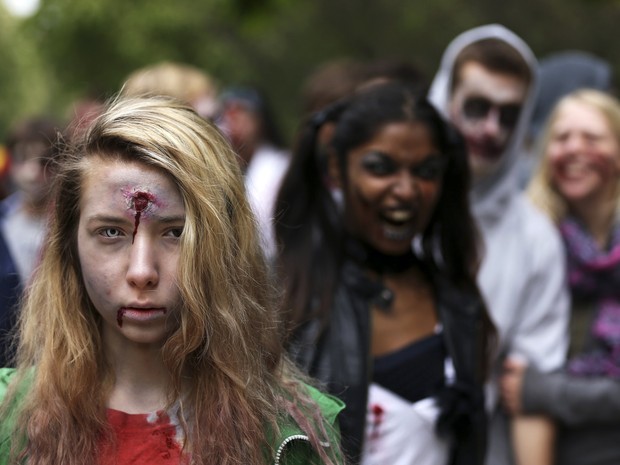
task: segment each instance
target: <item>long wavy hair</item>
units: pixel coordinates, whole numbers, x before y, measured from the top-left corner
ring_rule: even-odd
[[[442,181],[443,188],[431,219],[421,235],[416,252],[425,269],[441,274],[459,289],[480,296],[476,281],[476,274],[479,264],[478,233],[468,205],[470,178],[465,145],[459,133],[441,117],[431,104],[413,88],[401,83],[391,83],[377,86],[361,92],[347,100],[341,101],[312,116],[301,128],[290,168],[283,182],[276,205],[276,235],[280,249],[278,266],[287,283],[283,310],[289,320],[289,328],[292,334],[296,326],[316,316],[326,324],[343,259],[344,224],[342,216],[326,181],[325,166],[317,141],[317,135],[324,124],[336,125],[330,147],[337,157],[344,183],[346,183],[346,160],[351,151],[367,142],[386,124],[413,121],[424,124],[429,129],[434,144],[447,162]]]
[[[38,465],[54,463],[68,465],[95,463],[102,434],[111,434],[106,419],[106,400],[115,378],[103,351],[101,332],[102,320],[85,292],[77,250],[77,231],[86,158],[120,159],[156,167],[175,181],[184,201],[186,220],[181,239],[178,283],[183,301],[179,324],[162,347],[162,358],[173,382],[168,388],[169,407],[182,399],[180,416],[185,435],[184,454],[189,464],[211,464],[214,456],[219,464],[264,463],[269,445],[266,430],[278,431],[277,420],[287,412],[305,429],[325,463],[333,463],[318,444],[324,433],[318,411],[299,382],[296,371],[283,355],[273,289],[269,283],[268,270],[257,239],[255,221],[245,197],[241,173],[235,155],[217,129],[181,103],[162,98],[115,100],[91,127],[80,144],[63,154],[55,184],[54,210],[40,268],[25,297],[21,311],[18,346],[18,378],[4,407],[5,414],[13,403],[21,379],[33,378],[18,413],[14,435],[13,450],[15,460]]]
[[[573,102],[584,104],[597,111],[604,117],[620,147],[620,103],[616,97],[595,89],[580,89],[570,93],[558,101],[547,120],[539,142],[537,151],[540,157],[540,164],[527,189],[527,193],[531,200],[557,224],[567,215],[569,207],[566,201],[557,190],[553,183],[549,159],[546,154],[553,135],[553,127],[566,103]],[[620,180],[616,189],[616,212],[620,212]]]

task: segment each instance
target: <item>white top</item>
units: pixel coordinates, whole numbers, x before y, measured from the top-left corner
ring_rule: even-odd
[[[361,465],[448,465],[449,443],[437,435],[435,431],[435,425],[439,414],[439,410],[434,399],[428,398],[412,403],[377,384],[371,383],[369,391],[369,400],[367,412],[366,430]]]
[[[273,223],[275,202],[282,180],[289,166],[290,158],[288,153],[267,145],[261,145],[253,155],[245,173],[245,184],[249,201],[256,217],[263,247],[267,257],[272,258],[275,254],[275,236]]]

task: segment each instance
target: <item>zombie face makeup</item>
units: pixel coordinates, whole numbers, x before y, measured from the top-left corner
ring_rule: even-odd
[[[423,124],[415,122],[388,123],[369,141],[348,153],[346,183],[343,187],[346,223],[349,233],[383,253],[391,255],[400,255],[410,250],[413,237],[424,230],[433,212],[441,191],[443,175],[445,168],[445,159],[433,145],[428,129]]]
[[[148,212],[156,200],[155,196],[151,193],[139,190],[123,189],[121,191],[127,200],[128,209],[134,211],[135,218],[134,225],[134,229],[132,235],[132,244],[135,239],[142,215]]]
[[[563,103],[557,117],[552,124],[549,143],[546,152],[550,164],[552,183],[570,206],[578,206],[583,209],[595,205],[599,202],[612,200],[616,197],[620,173],[620,150],[619,143],[604,115],[597,109],[583,102],[568,100]]]
[[[184,226],[185,208],[178,189],[171,179],[156,169],[137,163],[109,161],[94,157],[86,162],[78,230],[78,252],[85,286],[90,299],[103,321],[103,332],[106,343],[122,344],[135,343],[160,345],[175,326],[180,297],[177,282],[177,266],[180,253],[180,237]]]
[[[527,90],[526,84],[518,78],[510,75],[492,72],[476,62],[469,62],[464,64],[460,72],[460,78],[451,98],[450,105],[450,115],[452,120],[464,136],[467,142],[470,166],[475,180],[488,176],[496,169],[507,147],[518,121]]]

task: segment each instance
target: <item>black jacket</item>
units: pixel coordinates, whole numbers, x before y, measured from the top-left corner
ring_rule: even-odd
[[[343,446],[353,464],[359,463],[365,427],[368,390],[372,376],[371,372],[372,360],[370,349],[370,307],[374,304],[381,304],[381,300],[390,298],[389,291],[378,282],[370,280],[356,264],[349,261],[344,264],[327,326],[323,330],[320,322],[312,320],[295,333],[290,349],[293,358],[306,372],[324,383],[329,392],[339,397],[347,404],[340,417]],[[440,417],[437,425],[438,433],[450,435],[453,439],[450,465],[479,465],[483,464],[486,445],[486,418],[480,369],[484,358],[482,342],[484,337],[483,308],[478,298],[458,292],[440,277],[432,277],[432,281],[435,288],[446,348],[453,362],[456,373],[456,382],[439,393]]]

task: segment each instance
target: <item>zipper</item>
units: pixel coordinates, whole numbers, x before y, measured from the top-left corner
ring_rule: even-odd
[[[274,465],[280,465],[280,462],[285,449],[290,443],[297,440],[304,441],[309,443],[310,441],[307,435],[300,434],[296,434],[288,437],[283,440],[278,449],[275,455]],[[322,447],[326,448],[330,447],[330,443],[327,441],[319,441],[319,443]]]
[[[280,445],[276,453],[275,458],[274,465],[279,465],[283,453],[288,444],[295,440],[299,440],[309,442],[309,438],[305,435],[297,434],[288,437],[284,439],[284,440]]]

